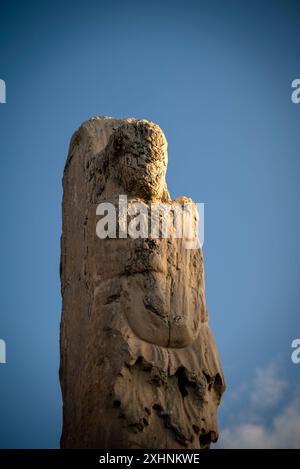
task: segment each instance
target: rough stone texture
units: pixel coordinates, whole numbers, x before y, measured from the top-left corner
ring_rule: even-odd
[[[105,200],[117,204],[118,196],[125,193],[128,197],[128,206],[137,201],[148,207],[151,202],[171,203],[165,180],[167,161],[167,142],[160,128],[147,120],[100,118],[92,119],[82,125],[72,138],[63,178],[63,231],[61,243],[61,284],[63,303],[61,327],[61,363],[60,374],[63,397],[63,428],[61,446],[68,448],[207,448],[218,436],[216,412],[224,387],[224,381],[215,343],[209,328],[205,296],[203,258],[201,249],[184,249],[183,239],[176,239],[172,230],[170,239],[99,239],[96,234],[97,215],[96,206]],[[182,198],[175,202],[182,203],[189,199]]]

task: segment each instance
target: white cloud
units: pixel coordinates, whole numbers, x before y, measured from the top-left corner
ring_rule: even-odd
[[[300,448],[300,399],[298,397],[283,409],[283,411],[273,419],[270,427],[261,424],[242,424],[232,428],[225,428],[221,433],[218,447],[225,448],[269,448],[273,449],[284,448],[291,448],[293,449]]]
[[[251,394],[250,398],[251,404],[257,407],[262,408],[268,408],[272,407],[278,403],[281,398],[286,387],[286,382],[278,376],[278,367],[274,361],[270,365],[263,369],[257,369],[255,377],[252,386]]]
[[[220,436],[217,448],[300,448],[300,390],[288,389],[287,383],[280,375],[280,371],[276,363],[271,363],[265,368],[256,370],[254,378],[248,384],[242,383],[238,390],[233,390],[227,411],[228,416],[225,428],[220,430]],[[274,415],[274,409],[278,409],[280,402],[284,404]],[[274,417],[269,417],[271,412]]]

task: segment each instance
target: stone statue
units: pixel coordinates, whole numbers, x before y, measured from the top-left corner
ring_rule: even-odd
[[[144,448],[148,449],[207,448],[218,439],[217,410],[225,385],[215,343],[209,328],[205,294],[203,257],[201,247],[187,248],[185,235],[178,237],[170,218],[162,220],[168,207],[189,205],[196,229],[196,207],[190,199],[182,198],[171,201],[165,179],[167,164],[167,142],[160,128],[151,122],[133,119],[115,119],[102,117],[92,119],[82,125],[72,138],[63,178],[63,227],[61,245],[61,284],[63,303],[61,327],[61,362],[60,375],[63,398],[63,429],[61,444],[62,448]],[[112,236],[99,237],[98,224],[106,225],[98,215],[110,207],[115,209],[116,217],[111,220],[117,224]],[[153,228],[158,223],[158,236],[150,236],[143,229]],[[121,214],[120,199],[126,196],[127,210]],[[169,237],[161,236],[161,224],[165,220]],[[138,206],[141,213],[138,226],[135,222]],[[135,229],[141,236],[128,236],[128,227],[132,234]],[[152,212],[161,204],[164,212]]]

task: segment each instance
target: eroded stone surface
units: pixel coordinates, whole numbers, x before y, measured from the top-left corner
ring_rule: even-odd
[[[61,283],[63,302],[61,329],[61,363],[60,374],[64,405],[61,447],[96,448],[205,448],[217,439],[217,407],[224,389],[224,381],[215,343],[209,328],[205,296],[203,257],[201,249],[184,249],[183,239],[176,239],[172,230],[170,239],[99,239],[96,234],[97,215],[96,208],[100,202],[111,202],[117,207],[119,194],[127,194],[129,207],[137,201],[149,208],[151,203],[171,203],[165,179],[167,163],[167,143],[160,127],[145,120],[126,119],[94,118],[82,125],[72,138],[63,179],[63,231],[61,243]],[[182,203],[189,199],[182,198],[176,201]]]

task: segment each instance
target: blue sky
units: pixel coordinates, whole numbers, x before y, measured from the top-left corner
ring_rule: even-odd
[[[0,4],[0,77],[7,85],[7,103],[0,106],[1,171],[0,175],[2,228],[0,232],[2,251],[0,337],[7,343],[7,364],[0,366],[0,447],[58,447],[61,428],[61,400],[58,379],[58,340],[61,302],[59,284],[59,240],[61,229],[61,179],[70,137],[81,122],[95,115],[143,117],[158,123],[164,131],[169,143],[168,187],[173,198],[185,195],[205,204],[205,257],[207,296],[211,326],[217,341],[228,387],[220,408],[220,446],[229,446],[232,439],[240,446],[252,446],[257,439],[265,446],[300,446],[300,425],[296,423],[282,435],[278,429],[294,415],[300,416],[298,394],[300,367],[291,363],[291,341],[300,336],[299,241],[300,234],[299,137],[300,106],[291,102],[291,81],[300,77],[299,36],[299,6],[294,1],[175,1],[129,2],[80,1],[24,2],[2,0]]]

